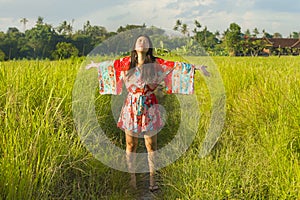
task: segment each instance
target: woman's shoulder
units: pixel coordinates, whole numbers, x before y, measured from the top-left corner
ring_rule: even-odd
[[[120,61],[125,62],[130,62],[131,58],[131,56],[126,56],[121,58],[120,57]]]
[[[130,65],[131,57],[130,56],[127,56],[120,58],[115,61],[115,62],[119,62],[121,64],[126,65]]]
[[[120,70],[128,70],[130,66],[131,57],[130,56],[126,56],[115,60],[114,62],[114,66],[118,68],[120,68]]]
[[[169,61],[159,57],[156,57],[156,62],[161,65],[165,65],[169,67],[173,67],[175,62],[173,61]]]
[[[160,64],[162,64],[164,61],[165,60],[159,57],[155,57],[155,61]]]

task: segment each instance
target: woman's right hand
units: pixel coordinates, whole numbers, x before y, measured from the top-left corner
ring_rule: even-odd
[[[86,66],[86,68],[87,70],[91,68],[95,68],[94,67],[96,68],[97,67],[99,63],[94,63],[92,60],[91,63]]]
[[[203,66],[196,66],[195,69],[197,70],[201,70],[204,75],[208,77],[210,76],[210,73],[206,70],[207,66],[201,65]]]

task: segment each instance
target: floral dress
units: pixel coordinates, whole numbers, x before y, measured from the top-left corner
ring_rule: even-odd
[[[117,126],[123,130],[128,130],[134,133],[140,133],[150,131],[159,131],[164,125],[159,104],[154,92],[157,87],[164,81],[166,92],[170,94],[174,93],[181,94],[193,94],[194,76],[194,65],[180,62],[166,61],[160,58],[157,58],[155,63],[145,64],[141,67],[137,67],[129,70],[130,64],[130,57],[125,57],[114,61],[103,62],[98,65],[98,72],[99,90],[100,94],[111,94],[118,95],[122,93],[122,87],[124,83],[128,92],[128,93],[121,111]]]

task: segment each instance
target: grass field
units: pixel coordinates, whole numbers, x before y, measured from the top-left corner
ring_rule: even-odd
[[[226,120],[221,136],[212,152],[205,158],[199,158],[200,147],[209,123],[210,115],[210,96],[202,77],[196,72],[195,87],[202,115],[196,139],[186,153],[175,162],[159,171],[161,192],[156,195],[156,199],[300,199],[300,57],[263,57],[253,58],[213,57],[222,77],[226,92]],[[126,184],[129,178],[127,173],[108,168],[90,154],[81,142],[76,131],[72,115],[72,91],[77,72],[82,62],[79,58],[63,61],[13,61],[0,63],[0,199],[133,199],[139,196],[140,192],[129,192]],[[111,96],[98,96],[96,101],[98,112],[106,117],[106,122],[113,122],[106,105]],[[117,145],[124,147],[123,133],[109,123],[110,136]],[[159,134],[161,144],[168,142],[174,129]],[[175,114],[170,119],[175,130],[178,122]],[[165,107],[171,111],[176,102]],[[167,96],[165,100],[172,100],[173,96]],[[138,178],[143,179],[145,175],[141,174]]]

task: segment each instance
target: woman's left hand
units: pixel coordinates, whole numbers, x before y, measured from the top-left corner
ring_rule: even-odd
[[[204,75],[208,77],[210,76],[210,73],[206,70],[207,66],[201,65],[203,66],[196,66],[195,69],[197,70],[201,70]]]

